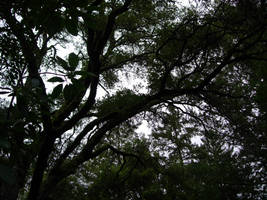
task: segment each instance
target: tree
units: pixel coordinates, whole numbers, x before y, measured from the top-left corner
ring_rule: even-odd
[[[0,17],[1,93],[6,99],[1,107],[1,136],[0,140],[1,154],[1,199],[17,199],[20,192],[25,194],[28,200],[41,200],[52,198],[56,193],[55,188],[63,183],[85,164],[100,161],[102,155],[110,151],[124,157],[132,157],[142,163],[139,152],[132,152],[123,145],[128,144],[122,139],[135,140],[130,137],[142,120],[148,120],[155,133],[160,131],[169,140],[171,136],[176,134],[176,146],[187,146],[174,152],[179,158],[181,163],[188,161],[186,152],[192,151],[193,145],[188,142],[191,136],[199,136],[207,138],[209,133],[222,136],[223,145],[240,148],[240,154],[248,162],[246,167],[251,169],[254,162],[258,163],[253,172],[259,174],[254,190],[263,186],[262,174],[266,163],[263,140],[266,136],[266,126],[262,119],[266,121],[265,98],[263,91],[266,89],[265,78],[261,76],[261,69],[265,74],[266,56],[266,18],[266,2],[259,1],[196,1],[195,7],[185,8],[175,1],[107,0],[68,1],[14,0],[2,0],[0,4]],[[124,76],[144,81],[133,87],[118,87]],[[77,48],[65,57],[60,57],[58,47],[71,44]],[[152,176],[151,181],[157,177],[153,170],[140,174],[136,170],[136,176]],[[155,138],[152,142],[159,148],[162,141]],[[99,97],[97,92],[102,89],[106,94]],[[203,149],[209,154],[210,148]],[[50,91],[48,85],[54,88]]]

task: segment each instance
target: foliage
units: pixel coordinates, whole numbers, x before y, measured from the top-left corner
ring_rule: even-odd
[[[262,199],[266,197],[266,121],[266,83],[267,29],[266,2],[254,0],[244,1],[191,1],[190,6],[183,6],[176,1],[140,0],[64,0],[60,1],[22,0],[1,0],[0,5],[0,91],[2,103],[0,109],[0,199],[14,200],[19,199],[35,200],[58,199],[204,199]],[[138,127],[146,122],[152,134],[138,133]],[[69,50],[67,55],[62,55],[61,48]]]

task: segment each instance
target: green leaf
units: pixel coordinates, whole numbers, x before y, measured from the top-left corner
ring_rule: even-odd
[[[17,95],[13,92],[8,95],[10,97],[11,96],[13,96]]]
[[[9,94],[11,92],[7,91],[4,91],[0,92],[0,94]]]
[[[72,80],[72,84],[69,84],[64,87],[63,92],[64,98],[66,101],[70,101],[74,99],[77,94],[78,94],[85,89],[85,87],[83,83],[84,82],[78,79],[73,78]]]
[[[49,79],[48,78],[48,82],[64,82],[64,80],[60,77],[54,76],[56,77],[53,77]]]
[[[64,98],[66,101],[70,101],[72,100],[76,93],[75,87],[71,84],[69,84],[65,86],[63,92]]]
[[[15,183],[16,180],[14,172],[12,169],[13,168],[8,167],[4,165],[0,164],[0,179],[1,179],[5,182],[11,185]]]
[[[57,57],[57,61],[56,59],[57,64],[59,64],[63,69],[68,70],[69,70],[69,67],[67,62],[58,56]]]
[[[70,53],[68,58],[69,66],[71,67],[71,71],[74,71],[77,66],[79,62],[79,57],[74,53]]]
[[[58,97],[62,91],[63,89],[63,85],[61,84],[57,85],[53,90],[52,94],[51,95],[53,99],[54,97],[54,99]]]
[[[66,19],[65,23],[66,23],[65,25],[68,32],[73,35],[76,36],[77,36],[78,32],[78,20],[74,19]]]

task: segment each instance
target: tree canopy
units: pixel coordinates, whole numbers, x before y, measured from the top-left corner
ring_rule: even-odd
[[[0,92],[1,96],[0,117],[0,199],[10,200],[21,199],[29,200],[80,199],[164,199],[168,200],[183,199],[189,200],[210,199],[266,199],[266,181],[267,79],[267,2],[262,0],[242,0],[206,1],[196,0],[185,6],[177,0],[46,0],[0,0]],[[138,127],[145,122],[151,133],[140,132]]]

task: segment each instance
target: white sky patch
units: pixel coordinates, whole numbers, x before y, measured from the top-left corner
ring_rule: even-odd
[[[136,131],[137,132],[139,137],[143,137],[143,136],[147,138],[149,137],[147,136],[150,136],[152,132],[151,128],[149,128],[148,122],[145,120],[143,120],[141,125],[140,125]]]
[[[147,88],[148,84],[146,79],[142,79],[137,77],[139,75],[136,75],[134,70],[132,71],[128,71],[127,74],[124,72],[119,72],[119,76],[120,82],[116,84],[115,89],[116,91],[120,89],[125,88],[130,89],[139,94],[147,94],[148,92]]]
[[[66,47],[60,46],[62,45],[57,45],[57,53],[59,57],[64,58],[70,53],[75,51],[75,47],[70,43],[69,43],[64,46]]]
[[[192,144],[199,145],[203,144],[202,140],[200,140],[204,137],[200,136],[195,136],[191,138],[191,140]]]

